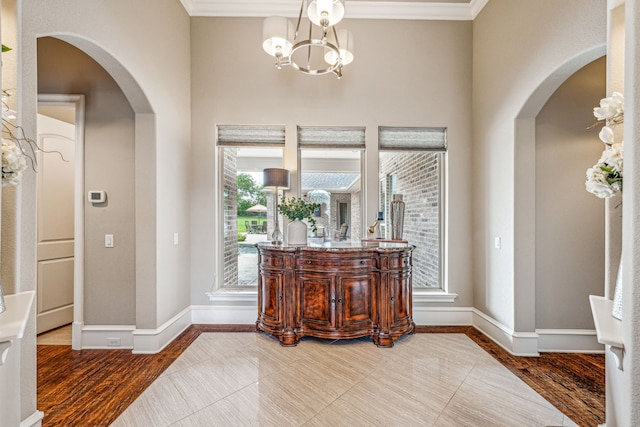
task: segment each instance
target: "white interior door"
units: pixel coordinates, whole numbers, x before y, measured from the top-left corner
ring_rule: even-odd
[[[41,333],[71,323],[73,319],[74,287],[74,175],[75,153],[75,125],[43,115],[38,114],[38,144],[42,151],[38,153],[38,173],[37,252],[37,332]]]

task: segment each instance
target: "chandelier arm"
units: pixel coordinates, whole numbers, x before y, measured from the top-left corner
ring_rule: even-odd
[[[289,65],[301,72],[305,74],[314,75],[321,75],[333,72],[340,67],[341,63],[338,59],[337,61],[326,68],[322,69],[312,69],[308,66],[306,68],[296,63],[294,59],[294,53],[298,50],[306,47],[310,49],[313,47],[319,47],[333,51],[338,57],[339,51],[337,47],[331,43],[323,40],[312,39],[310,40],[306,40],[296,43],[293,47],[290,56],[290,61]],[[341,72],[336,74],[340,76]]]
[[[311,66],[311,45],[309,45],[307,51],[307,68],[310,68]],[[309,31],[308,40],[312,40],[312,25],[310,22],[309,27]]]
[[[299,32],[302,16],[305,3],[305,1],[303,0],[301,0],[301,5],[297,22],[294,38],[294,41],[297,40],[297,39]]]

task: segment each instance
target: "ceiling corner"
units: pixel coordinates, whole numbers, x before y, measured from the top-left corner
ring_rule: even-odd
[[[469,5],[471,12],[471,18],[472,20],[476,18],[477,16],[482,10],[488,2],[490,0],[471,0],[469,4]]]

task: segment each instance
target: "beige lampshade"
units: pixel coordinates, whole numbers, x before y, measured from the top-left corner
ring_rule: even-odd
[[[307,14],[310,21],[317,25],[322,25],[321,20],[323,16],[323,12],[326,12],[328,22],[328,26],[333,26],[340,22],[344,16],[344,6],[342,0],[314,0],[310,2],[307,10]]]
[[[353,61],[354,57],[353,53],[354,51],[354,38],[352,33],[345,29],[337,30],[337,41],[333,31],[331,31],[328,36],[328,42],[338,47],[339,47],[340,55],[342,59],[342,65],[348,65]],[[324,58],[327,63],[334,64],[337,60],[337,54],[333,51],[328,51]]]
[[[290,189],[290,174],[289,170],[284,169],[272,168],[267,168],[263,170],[263,187],[268,188]]]
[[[295,30],[292,23],[287,18],[276,16],[272,16],[266,18],[263,22],[263,48],[270,56],[276,56],[276,52],[280,51],[284,57],[289,55],[293,47],[291,40],[293,40]]]

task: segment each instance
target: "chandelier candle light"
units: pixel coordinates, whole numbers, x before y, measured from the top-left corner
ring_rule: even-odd
[[[319,75],[334,73],[338,78],[342,78],[342,68],[353,61],[353,53],[354,41],[351,32],[343,29],[338,30],[334,27],[344,17],[344,0],[312,0],[306,8],[309,23],[308,34],[304,35],[300,33],[303,14],[305,10],[306,0],[302,0],[296,26],[286,18],[277,16],[267,17],[263,23],[263,49],[270,55],[274,57],[276,68],[280,69],[284,66],[291,66],[304,74]]]
[[[271,240],[273,244],[282,244],[283,240],[283,235],[279,228],[278,211],[278,193],[279,189],[289,189],[290,185],[290,170],[274,168],[268,168],[263,170],[263,187],[267,189],[272,189],[275,191],[274,204],[274,228]]]

